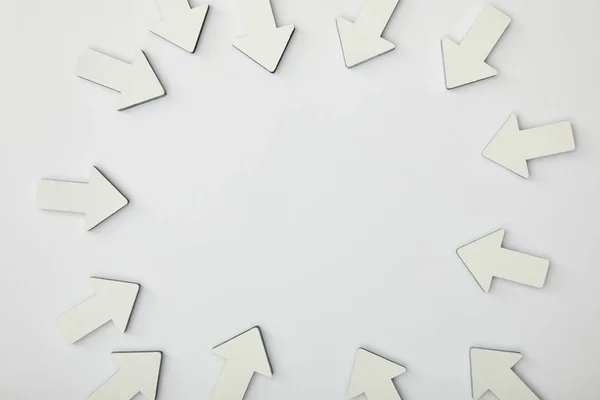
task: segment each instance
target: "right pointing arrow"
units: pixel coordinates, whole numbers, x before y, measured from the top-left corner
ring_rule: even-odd
[[[539,288],[544,286],[549,266],[549,260],[506,249],[501,247],[505,233],[505,230],[499,230],[464,246],[457,250],[458,255],[481,287],[485,292],[489,292],[493,277],[497,277]]]
[[[481,348],[471,348],[470,352],[472,385],[472,394],[474,399],[477,400],[489,390],[500,400],[540,400],[535,394],[515,373],[512,369],[515,364],[521,360],[522,356],[520,353],[485,349]]]
[[[207,4],[192,8],[189,5],[188,0],[157,0],[162,18],[162,20],[155,23],[150,27],[150,31],[170,42],[191,53],[195,51],[200,34],[209,8]]]
[[[350,383],[347,394],[347,399],[350,400],[363,394],[365,394],[368,400],[401,400],[400,396],[392,381],[396,377],[404,373],[406,368],[362,348],[357,351]]]

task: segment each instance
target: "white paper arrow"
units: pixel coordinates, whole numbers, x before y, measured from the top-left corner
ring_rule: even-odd
[[[121,93],[118,100],[117,107],[119,111],[147,102],[165,95],[165,91],[143,52],[139,50],[131,65],[95,51],[88,49],[79,59],[76,68],[76,74],[80,77],[109,88]]]
[[[472,392],[473,398],[477,400],[489,390],[500,400],[540,400],[533,392],[515,373],[512,368],[523,356],[519,353],[484,349],[480,348],[471,348],[470,353],[471,362]]]
[[[161,351],[150,351],[148,352],[113,352],[111,355],[119,370],[92,394],[88,398],[88,400],[130,400],[140,392],[147,400],[155,400],[156,398],[161,365],[162,355]]]
[[[513,114],[484,150],[482,155],[488,159],[525,178],[529,178],[529,173],[527,161],[533,159],[575,150],[575,143],[571,124],[567,121],[545,126],[520,131],[517,117]]]
[[[150,31],[170,42],[191,53],[195,51],[209,7],[208,5],[201,5],[192,9],[187,0],[157,0],[162,20],[155,23],[150,27]]]
[[[125,333],[140,288],[140,284],[97,278],[90,278],[89,283],[95,294],[84,302],[59,318],[57,322],[57,327],[61,333],[70,343],[74,343],[111,320],[120,332]]]
[[[41,180],[37,188],[37,208],[49,210],[85,213],[85,224],[87,231],[92,229],[128,204],[128,200],[93,166],[91,170],[89,183],[80,183],[50,180]]]
[[[228,360],[220,375],[212,396],[212,400],[242,400],[255,372],[268,377],[272,377],[272,371],[259,327],[255,327],[214,348],[212,352]]]
[[[467,84],[495,76],[498,72],[486,63],[485,61],[510,23],[510,18],[492,6],[486,6],[481,12],[462,41],[460,45],[447,38],[442,38],[442,49],[446,86],[448,90]]]
[[[290,39],[295,29],[293,25],[289,25],[277,28],[271,7],[270,0],[238,0],[241,13],[246,26],[247,36],[236,40],[233,45],[238,49],[273,74],[277,68]]]
[[[401,400],[400,396],[392,380],[406,371],[404,367],[388,360],[364,349],[360,348],[357,352],[350,382],[347,394],[347,399],[351,400],[365,393],[368,400]]]
[[[336,20],[340,40],[342,47],[346,67],[349,68],[388,52],[395,48],[394,44],[380,37],[400,0],[366,0],[359,15],[354,23],[340,17]]]
[[[544,286],[549,266],[549,260],[506,249],[501,247],[505,233],[505,230],[499,230],[464,246],[457,250],[458,255],[481,287],[485,292],[489,292],[493,277],[497,277],[539,288]]]

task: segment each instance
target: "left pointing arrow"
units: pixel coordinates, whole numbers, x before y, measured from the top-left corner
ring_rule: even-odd
[[[205,4],[191,9],[188,0],[157,0],[162,18],[162,20],[155,23],[150,27],[150,31],[170,42],[191,53],[195,51],[209,6]]]
[[[128,200],[93,166],[91,170],[89,183],[81,183],[50,180],[43,180],[39,182],[37,189],[37,208],[49,210],[85,213],[85,223],[87,231],[92,229],[128,204]]]
[[[140,284],[99,278],[90,278],[89,283],[95,294],[69,312],[58,318],[57,327],[61,333],[70,343],[74,343],[111,320],[121,333],[125,332],[140,288]]]

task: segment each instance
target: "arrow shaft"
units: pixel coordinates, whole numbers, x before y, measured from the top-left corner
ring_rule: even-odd
[[[245,24],[248,36],[250,36],[254,33],[258,33],[270,29],[275,29],[276,25],[271,5],[270,0],[238,0],[242,18]]]
[[[88,400],[131,400],[139,391],[139,389],[134,389],[135,383],[128,380],[121,371],[118,371],[93,393],[88,398]]]
[[[355,22],[355,24],[359,26],[366,31],[376,35],[381,36],[399,1],[400,0],[366,0]]]
[[[59,330],[70,343],[74,343],[93,331],[106,323],[110,320],[108,313],[96,294],[72,310],[60,317],[57,322],[57,326]]]
[[[88,184],[84,183],[79,183],[48,180],[43,180],[38,184],[37,193],[37,207],[41,209],[63,211],[86,213],[88,201],[87,195],[88,191]]]
[[[103,54],[88,49],[79,59],[76,68],[76,72],[78,76],[119,92],[124,87],[129,73],[130,65],[126,63]]]
[[[368,400],[402,400],[395,386],[391,380],[388,380],[385,384],[375,385],[370,389],[366,393]]]
[[[213,393],[212,400],[242,400],[254,374],[253,370],[244,365],[236,364],[230,361],[228,361],[220,375],[214,392]]]
[[[180,15],[184,12],[190,10],[190,6],[187,0],[157,0],[158,8],[159,6],[160,13],[163,19],[175,18]]]
[[[544,285],[549,265],[549,261],[545,259],[506,249],[500,248],[491,261],[493,265],[491,265],[494,276],[523,284],[540,288]]]
[[[521,149],[527,160],[570,151],[574,150],[575,146],[573,134],[570,122],[562,122],[555,124],[521,131],[519,134]]]
[[[487,5],[481,12],[465,36],[461,43],[460,47],[464,49],[467,53],[472,55],[476,60],[483,61],[487,58],[510,23],[510,18],[495,8]]]
[[[491,390],[496,397],[500,400],[539,400],[539,397],[510,369],[502,381],[502,384],[497,385],[498,387]]]

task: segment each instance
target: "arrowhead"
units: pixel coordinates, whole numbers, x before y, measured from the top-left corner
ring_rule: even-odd
[[[293,25],[289,25],[273,29],[268,29],[261,32],[256,32],[249,36],[237,39],[233,44],[236,48],[272,73],[276,70],[290,39],[295,29]]]
[[[126,331],[131,314],[140,288],[140,284],[127,282],[97,278],[90,278],[89,283],[93,290],[96,296],[100,298],[102,303],[106,309],[108,315],[116,326],[122,333]]]
[[[350,68],[395,49],[395,44],[388,41],[363,29],[358,25],[340,17],[336,20],[339,37],[342,47],[344,57],[345,65]]]
[[[90,175],[87,204],[88,208],[86,212],[85,219],[86,229],[89,231],[127,205],[128,201],[95,167],[92,167]]]
[[[155,23],[150,27],[150,31],[172,43],[191,53],[195,51],[209,6],[205,4],[194,8],[189,8],[175,17],[171,16]]]
[[[137,389],[148,400],[155,400],[156,398],[162,358],[162,352],[158,351],[150,352],[115,352],[111,354],[112,358],[119,368],[119,373],[124,375],[123,381],[134,390]]]
[[[495,136],[482,153],[484,157],[500,165],[525,178],[529,178],[529,173],[526,156],[522,153],[522,149],[520,145],[520,133],[517,116],[512,115]]]
[[[138,105],[165,95],[165,91],[159,80],[143,52],[139,50],[130,68],[130,72],[124,81],[116,108],[120,111]]]
[[[494,273],[489,267],[489,258],[501,247],[505,232],[504,230],[499,230],[462,247],[457,250],[458,255],[481,287],[485,292],[489,292]]]
[[[443,38],[442,41],[443,63],[444,63],[445,79],[447,89],[451,89],[498,75],[497,71],[480,59],[476,59],[454,42],[447,38]]]
[[[368,394],[372,389],[381,386],[382,382],[390,380],[404,373],[407,369],[399,365],[366,350],[361,348],[357,351],[347,396],[349,400],[361,395],[362,394]]]
[[[214,348],[213,352],[229,361],[244,365],[249,369],[268,377],[272,377],[272,371],[259,327],[255,327],[243,333]]]
[[[519,353],[484,349],[480,348],[470,348],[471,369],[472,391],[473,398],[477,400],[488,390],[492,391],[503,383],[507,374],[512,368],[523,356]]]

